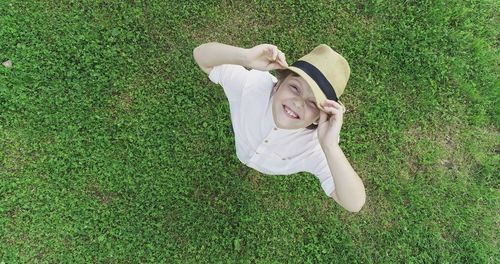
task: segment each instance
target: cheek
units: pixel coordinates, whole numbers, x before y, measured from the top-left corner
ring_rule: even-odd
[[[315,121],[319,118],[320,114],[319,110],[317,109],[308,109],[306,116],[307,116],[308,121],[310,120],[311,122]]]

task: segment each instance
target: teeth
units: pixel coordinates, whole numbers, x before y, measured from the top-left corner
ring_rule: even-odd
[[[287,113],[295,118],[297,118],[297,115],[291,111],[286,107],[285,106],[285,110]]]

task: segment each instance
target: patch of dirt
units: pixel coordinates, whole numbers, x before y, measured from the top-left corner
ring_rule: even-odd
[[[19,131],[13,131],[5,130],[0,132],[0,148],[2,152],[0,156],[0,171],[5,172],[14,176],[19,175],[24,169],[26,165],[33,162],[38,156],[36,152],[30,151],[24,139],[29,136],[25,136],[21,133],[20,135]]]
[[[425,130],[419,127],[413,127],[404,132],[404,144],[401,149],[405,155],[405,161],[407,166],[407,170],[401,172],[401,176],[410,179],[420,172],[429,170],[434,172],[431,177],[437,177],[444,174],[452,180],[456,180],[460,177],[465,177],[470,178],[475,176],[468,173],[463,173],[473,169],[480,162],[476,156],[480,153],[489,153],[494,154],[499,145],[494,143],[494,139],[498,134],[497,129],[488,128],[468,127],[463,124],[453,124],[430,128]],[[436,151],[437,158],[434,164],[422,164],[420,160],[428,154],[424,151]],[[425,145],[425,141],[432,143],[431,147]],[[476,149],[472,153],[470,149]],[[468,179],[461,179],[467,181]]]
[[[114,195],[111,193],[103,192],[99,187],[97,184],[93,184],[88,187],[88,190],[91,196],[92,197],[98,200],[103,204],[107,204],[111,202],[114,198]]]
[[[428,166],[439,166],[443,169],[452,170],[456,168],[455,164],[460,163],[459,158],[456,154],[457,148],[456,140],[452,131],[456,131],[460,128],[450,127],[445,127],[439,128],[433,131],[424,130],[420,127],[415,126],[404,132],[404,136],[405,144],[402,149],[405,154],[408,171],[401,174],[409,179],[419,172],[426,170]],[[432,149],[439,153],[439,160],[436,164],[428,165],[424,165],[419,161],[422,157],[418,156],[427,154],[420,152],[422,147],[426,147],[424,140],[432,143],[436,143],[438,149]]]
[[[262,174],[252,169],[247,171],[246,175],[252,186],[253,187],[256,189],[259,189],[260,187],[260,183],[262,178]]]
[[[126,112],[130,111],[135,101],[133,96],[130,91],[126,90],[127,91],[121,91],[113,93],[113,95],[112,99],[109,104],[108,108],[110,113],[110,117],[111,121],[114,121],[125,112]]]
[[[221,15],[216,15],[215,19],[202,25],[194,23],[184,23],[182,27],[183,32],[188,32],[190,37],[200,44],[213,41],[234,45],[238,45],[239,39],[242,29],[246,31],[253,30],[257,33],[263,26],[267,27],[273,25],[269,25],[258,19],[255,9],[250,2],[242,1],[234,2],[231,1],[221,4],[225,13]],[[215,11],[220,8],[214,7]]]
[[[118,97],[118,102],[123,109],[128,110],[133,103],[134,101],[134,99],[130,93],[124,92],[125,93],[121,93]]]

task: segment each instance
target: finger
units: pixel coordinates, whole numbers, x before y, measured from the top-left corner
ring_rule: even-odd
[[[273,47],[273,55],[272,59],[273,61],[277,59],[275,58],[278,57],[278,47],[277,49],[274,45]]]
[[[265,51],[266,51],[265,55],[268,60],[272,60],[273,54],[273,49],[272,45],[267,45]]]
[[[323,102],[323,103],[333,105],[340,105],[339,103],[333,100],[325,99]]]
[[[288,62],[287,64],[285,56],[283,52],[279,51],[279,53],[278,57],[280,62],[284,67],[288,67]]]
[[[324,107],[327,113],[329,113],[329,114],[338,116],[341,112],[340,110],[333,107]]]
[[[270,44],[266,44],[265,51],[265,55],[268,60],[273,60],[274,52],[274,46]]]
[[[336,112],[341,113],[345,112],[344,111],[344,109],[341,105],[337,105],[333,103],[325,103],[323,106],[323,108],[325,108],[329,107],[336,110]]]
[[[346,108],[344,104],[343,103],[339,101],[340,102],[338,102],[341,107],[342,111],[342,113],[345,113],[346,112]]]
[[[334,117],[334,119],[340,122],[342,122],[343,118],[343,111],[342,109],[330,108],[331,112]]]
[[[326,99],[323,103],[324,106],[329,106],[334,107],[340,109],[343,107],[337,102],[333,100],[330,100]]]
[[[266,70],[269,70],[267,71],[271,70],[280,69],[284,69],[285,67],[281,65],[281,64],[277,62],[272,62],[274,63],[271,63],[266,66]]]
[[[321,111],[320,114],[320,116],[319,123],[323,123],[327,121],[328,116],[325,112]]]

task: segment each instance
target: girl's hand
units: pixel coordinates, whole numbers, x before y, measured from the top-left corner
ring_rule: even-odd
[[[318,137],[320,144],[322,148],[338,145],[340,131],[342,126],[344,109],[340,104],[332,100],[327,99],[321,104],[326,111],[320,111],[320,118],[317,129]]]
[[[264,71],[279,69],[285,69],[288,65],[286,61],[284,53],[279,50],[275,45],[267,44],[261,44],[247,50],[247,58],[248,62],[246,66],[250,68],[259,70]]]

